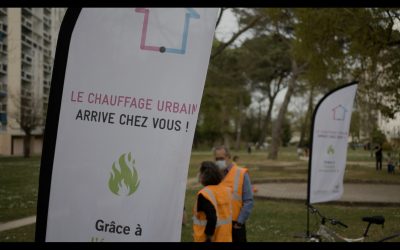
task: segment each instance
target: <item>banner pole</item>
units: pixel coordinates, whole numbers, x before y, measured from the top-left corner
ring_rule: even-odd
[[[313,135],[315,119],[318,108],[327,95],[321,99],[316,106],[313,112],[313,116],[312,117],[309,144],[309,148],[308,153],[309,151],[308,168],[308,175],[307,194],[307,200],[306,204],[307,214],[307,222],[306,235],[308,239],[310,237],[310,233],[309,229],[310,227],[309,214],[310,199],[311,179],[311,170],[312,156],[313,150],[312,152],[313,146]]]

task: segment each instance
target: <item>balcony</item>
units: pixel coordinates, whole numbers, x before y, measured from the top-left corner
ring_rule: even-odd
[[[51,32],[49,28],[44,28],[43,31],[43,36],[51,37]]]
[[[0,83],[0,98],[3,97],[7,96],[7,85],[4,83]]]
[[[25,13],[31,15],[32,15],[32,8],[22,8],[24,14]]]
[[[51,74],[46,74],[45,72],[44,77],[43,81],[44,80],[45,81],[49,81],[50,83],[51,79]]]
[[[4,126],[7,125],[7,114],[5,110],[4,111],[0,111],[0,125]]]
[[[4,22],[0,22],[0,32],[7,33],[8,26]]]
[[[0,52],[4,54],[7,54],[7,44],[1,43],[0,41]]]
[[[32,22],[28,19],[24,17],[22,17],[22,25],[26,28],[30,30],[32,29]]]
[[[50,19],[44,16],[43,18],[43,22],[45,26],[50,27],[51,26],[51,22]]]
[[[47,65],[43,65],[44,67],[44,71],[47,73],[51,73],[51,67]]]
[[[49,60],[44,60],[43,64],[46,66],[51,67]]]
[[[31,90],[24,88],[22,88],[21,91],[21,98],[27,99],[31,99],[32,98],[32,94]]]
[[[30,65],[32,64],[32,58],[29,54],[23,53],[22,54],[22,62],[27,64]]]
[[[51,53],[50,49],[48,49],[44,48],[43,51],[44,51],[44,55],[50,58],[51,57]]]
[[[31,39],[32,38],[30,38],[23,34],[22,37],[22,44],[23,44],[28,47],[31,48],[33,43]]]
[[[50,86],[48,86],[44,85],[43,88],[43,94],[48,96],[50,91]]]
[[[50,43],[51,41],[51,35],[47,34],[49,33],[44,33],[43,36],[44,40]]]
[[[0,63],[0,73],[8,74],[7,73],[7,65],[2,63]]]
[[[29,82],[31,82],[32,78],[32,74],[29,73],[23,70],[22,69],[21,76],[22,80]]]

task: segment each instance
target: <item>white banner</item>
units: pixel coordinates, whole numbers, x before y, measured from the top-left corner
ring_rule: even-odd
[[[217,8],[89,8],[81,11],[72,34],[66,70],[52,174],[46,234],[46,241],[180,241],[182,217],[187,176],[192,144],[208,65],[217,16]]]
[[[352,83],[333,92],[325,96],[318,105],[315,112],[314,117],[312,148],[311,160],[311,174],[309,177],[310,184],[309,199],[310,204],[340,199],[343,193],[343,180],[346,163],[349,131],[354,99],[358,84]]]

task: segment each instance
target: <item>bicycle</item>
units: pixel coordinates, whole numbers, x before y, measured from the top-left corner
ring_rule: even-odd
[[[384,216],[379,215],[367,217],[362,217],[362,221],[367,222],[368,224],[362,237],[356,238],[348,238],[343,236],[338,233],[332,228],[326,225],[327,222],[334,226],[340,226],[348,229],[348,226],[342,222],[334,218],[329,218],[321,214],[318,209],[308,204],[308,208],[310,209],[311,213],[315,215],[317,220],[318,226],[318,230],[315,232],[305,236],[306,240],[310,242],[320,242],[324,241],[331,242],[335,242],[339,241],[344,242],[364,242],[368,236],[368,232],[372,224],[380,225],[384,226],[385,220]],[[377,242],[383,242],[400,236],[400,232],[392,235],[379,240]]]

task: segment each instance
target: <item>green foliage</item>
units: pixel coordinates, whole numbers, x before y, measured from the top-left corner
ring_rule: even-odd
[[[375,127],[372,133],[372,143],[376,144],[380,144],[381,145],[385,142],[387,141],[385,134],[378,128]]]
[[[360,116],[359,111],[353,111],[351,118],[350,129],[350,133],[353,139],[357,138],[358,140],[360,137]]]
[[[244,70],[245,66],[242,62],[244,56],[241,50],[228,48],[220,55],[210,62],[209,71],[207,76],[200,109],[199,119],[196,130],[195,142],[198,144],[205,142],[211,144],[216,140],[221,138],[226,134],[233,135],[235,127],[231,124],[237,124],[241,116],[245,116],[244,111],[250,104],[251,99],[247,82],[244,76]]]

